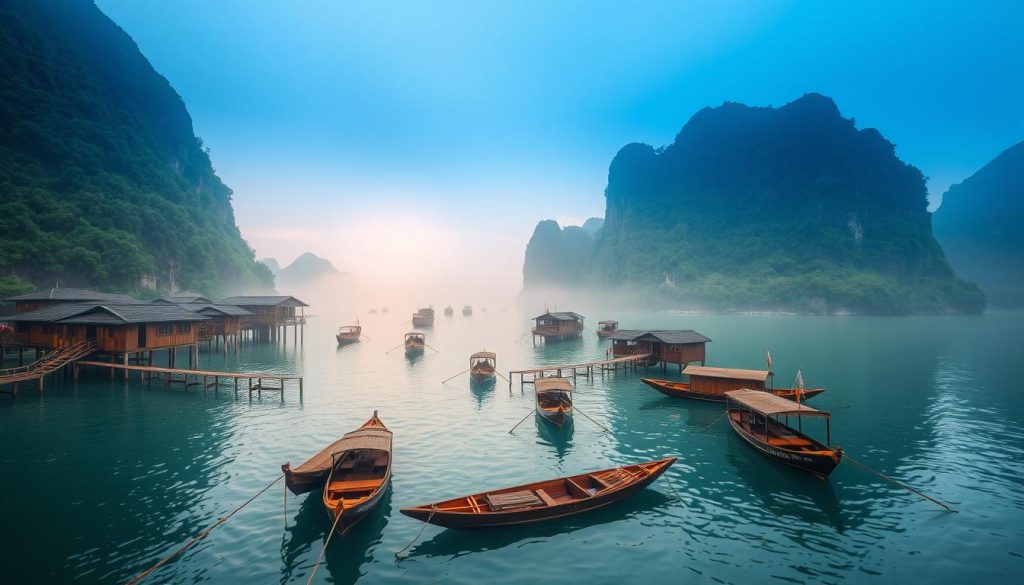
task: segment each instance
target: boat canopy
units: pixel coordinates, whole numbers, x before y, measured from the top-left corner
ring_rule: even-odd
[[[405,334],[405,338],[408,340],[409,339],[425,339],[425,335],[423,333],[415,332],[410,332]]]
[[[562,391],[571,392],[572,388],[571,384],[567,378],[561,377],[545,377],[543,378],[537,378],[534,383],[536,392],[538,393],[545,392],[553,392]]]
[[[351,332],[362,329],[360,325],[345,325],[338,328],[339,333],[346,332]]]
[[[728,399],[732,400],[766,416],[785,415],[831,417],[828,412],[818,410],[768,392],[749,389],[740,389],[731,391],[725,393]]]
[[[348,433],[340,440],[334,444],[332,452],[336,454],[341,452],[353,450],[377,450],[390,451],[392,442],[392,433],[384,429],[362,429]]]
[[[774,374],[767,370],[753,370],[728,368],[697,366],[687,366],[681,373],[694,376],[748,380],[763,382],[769,377]]]
[[[483,352],[478,352],[471,355],[471,360],[480,359],[485,359],[496,360],[496,355],[494,352],[490,352],[482,351]]]

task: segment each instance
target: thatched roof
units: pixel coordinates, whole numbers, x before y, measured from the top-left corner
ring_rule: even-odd
[[[535,388],[535,392],[562,391],[572,392],[572,386],[568,378],[560,377],[545,377],[536,379],[534,383]]]

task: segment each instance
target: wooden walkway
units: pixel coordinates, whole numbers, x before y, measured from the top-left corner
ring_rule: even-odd
[[[574,378],[580,375],[584,375],[589,378],[593,378],[594,370],[598,369],[602,375],[608,371],[615,371],[621,368],[625,371],[636,371],[637,366],[642,364],[650,358],[651,354],[645,353],[574,364],[550,365],[518,370],[511,370],[509,374],[509,384],[511,389],[513,375],[519,374],[521,384],[533,383],[536,379],[554,375],[562,378],[564,372],[570,372]],[[531,379],[527,380],[525,375],[531,375]]]
[[[301,400],[303,392],[303,377],[295,375],[272,373],[251,373],[210,371],[123,364],[95,361],[79,361],[74,364],[74,375],[77,380],[80,367],[94,367],[110,369],[112,374],[118,370],[123,370],[126,378],[129,372],[140,372],[143,380],[161,380],[165,386],[172,384],[182,384],[186,386],[201,385],[205,391],[212,388],[216,391],[220,388],[222,378],[226,382],[233,382],[233,389],[236,393],[240,390],[239,381],[245,380],[248,386],[240,389],[247,390],[251,398],[253,392],[278,391],[282,393],[282,401],[286,382],[297,381]]]

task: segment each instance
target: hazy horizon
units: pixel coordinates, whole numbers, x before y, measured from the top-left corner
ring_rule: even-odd
[[[439,289],[456,283],[500,294],[521,289],[524,248],[538,220],[555,219],[563,226],[602,216],[608,165],[619,148],[634,141],[666,146],[694,112],[726,101],[779,106],[812,91],[827,95],[861,127],[874,127],[897,146],[897,155],[926,174],[933,206],[949,185],[963,180],[1024,135],[1024,76],[1024,42],[1017,28],[1024,10],[1019,3],[966,8],[949,2],[853,5],[750,2],[651,3],[642,8],[588,3],[497,5],[454,3],[426,6],[321,2],[294,4],[250,1],[241,12],[236,5],[185,1],[167,4],[98,0],[97,5],[134,39],[146,57],[182,97],[222,179],[233,189],[237,223],[259,258],[274,257],[284,266],[305,251],[315,253],[361,280],[399,288],[412,282]]]

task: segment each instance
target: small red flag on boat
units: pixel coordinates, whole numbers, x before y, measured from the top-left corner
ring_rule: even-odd
[[[770,369],[772,364],[772,361],[770,353],[770,349],[766,349],[766,369]]]

